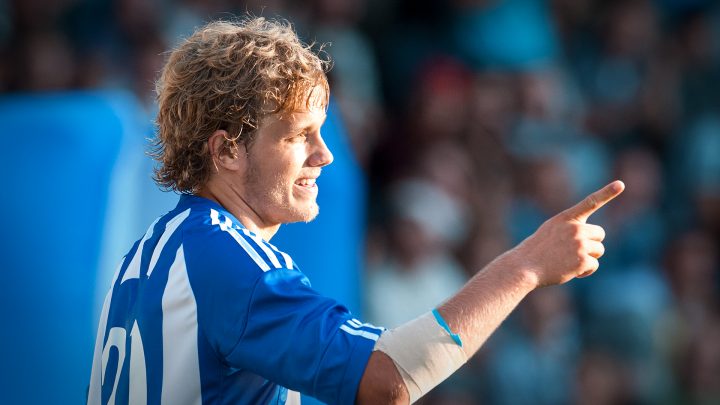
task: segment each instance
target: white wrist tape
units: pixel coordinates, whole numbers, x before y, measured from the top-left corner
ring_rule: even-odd
[[[431,311],[417,318],[394,329],[385,331],[378,340],[374,348],[387,354],[394,362],[408,390],[411,404],[417,400],[451,375],[467,361],[467,356],[462,348],[451,335],[439,322],[441,318],[437,320]]]

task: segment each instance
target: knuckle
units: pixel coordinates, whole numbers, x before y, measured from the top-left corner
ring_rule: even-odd
[[[581,234],[582,234],[582,225],[578,223],[574,222],[567,222],[565,227],[565,231],[569,234],[571,238],[575,239],[579,239]]]
[[[574,238],[572,243],[573,249],[577,250],[579,252],[583,252],[586,248],[586,244],[584,240],[581,238],[577,237],[575,238]]]
[[[598,225],[590,224],[586,224],[584,229],[584,233],[591,239],[600,241],[604,240],[605,236],[606,236],[604,228]]]
[[[582,257],[581,261],[581,265],[580,267],[584,270],[595,270],[598,268],[599,264],[597,260],[594,258],[586,255]]]

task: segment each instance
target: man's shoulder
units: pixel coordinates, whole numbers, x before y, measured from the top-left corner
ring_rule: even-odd
[[[199,258],[202,262],[218,264],[224,268],[250,267],[264,272],[275,269],[294,269],[294,262],[290,256],[245,227],[228,212],[218,207],[204,206],[196,206],[191,208],[190,214],[183,225],[183,244],[186,252]]]

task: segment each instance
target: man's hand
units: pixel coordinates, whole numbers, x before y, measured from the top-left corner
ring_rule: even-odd
[[[615,181],[590,195],[576,205],[547,220],[538,230],[509,253],[516,260],[534,276],[538,286],[561,284],[577,277],[586,277],[595,272],[599,266],[598,259],[605,253],[602,241],[606,235],[602,227],[586,223],[588,218],[596,211],[623,191],[625,186],[621,181]]]

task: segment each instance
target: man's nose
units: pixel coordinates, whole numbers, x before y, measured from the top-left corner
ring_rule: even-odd
[[[319,137],[312,154],[310,157],[310,165],[314,167],[321,167],[326,166],[332,163],[334,159],[334,157],[332,153],[327,146],[322,137]]]

